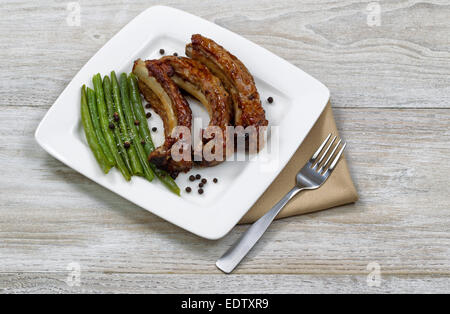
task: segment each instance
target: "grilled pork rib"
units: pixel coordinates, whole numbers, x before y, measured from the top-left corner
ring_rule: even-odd
[[[260,97],[255,85],[254,79],[242,62],[224,48],[216,43],[212,40],[201,35],[196,34],[191,36],[191,43],[186,46],[186,55],[193,59],[202,63],[208,67],[214,75],[216,75],[222,82],[225,88],[232,97],[234,112],[234,125],[243,127],[254,126],[258,129],[262,126],[267,126],[268,122],[265,116],[265,112],[261,104]]]
[[[169,76],[173,74],[171,67],[163,62],[156,60],[143,61],[139,59],[134,62],[133,72],[138,78],[138,84],[141,92],[152,107],[163,120],[165,133],[165,142],[149,155],[149,161],[153,163],[158,167],[167,171],[171,176],[175,177],[181,172],[188,172],[192,167],[192,163],[191,159],[173,160],[171,153],[172,147],[177,143],[177,148],[182,141],[181,136],[174,136],[173,132],[175,127],[185,127],[190,131],[191,127],[192,115],[190,108],[187,102],[180,92],[178,88]],[[191,153],[189,149],[189,158]],[[183,140],[190,140],[186,138]]]
[[[203,157],[194,159],[202,166],[214,166],[227,158],[225,157],[233,151],[233,147],[227,145],[226,127],[231,125],[232,107],[231,100],[228,93],[224,88],[220,80],[209,71],[208,68],[199,62],[188,58],[182,57],[167,56],[160,59],[160,61],[171,66],[173,70],[173,74],[171,78],[178,86],[200,101],[207,110],[210,116],[209,131],[212,132],[214,127],[219,127],[215,131],[222,133],[220,134],[212,134],[215,138],[202,138],[204,147],[200,143],[199,147],[194,147],[194,153]],[[208,158],[208,153],[214,153],[217,148],[221,150],[220,155],[220,159],[216,158]]]

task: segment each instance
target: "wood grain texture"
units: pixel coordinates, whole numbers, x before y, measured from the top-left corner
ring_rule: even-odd
[[[368,287],[365,276],[353,275],[343,275],[339,276],[331,275],[324,276],[310,275],[232,275],[228,276],[220,275],[171,275],[137,274],[129,273],[125,274],[109,273],[81,273],[81,286],[70,286],[66,284],[67,278],[67,273],[22,273],[12,275],[6,274],[1,277],[0,287],[8,285],[3,291],[7,293],[156,293],[190,293],[200,291],[207,293],[253,293],[257,291],[261,293],[271,293],[275,291],[279,293],[411,293],[437,293],[448,290],[449,278],[407,276],[383,277],[383,287]]]
[[[124,200],[80,175],[45,153],[34,141],[33,132],[47,110],[75,74],[100,47],[131,19],[157,1],[81,1],[81,27],[69,27],[65,20],[68,13],[65,1],[0,1],[0,102],[0,167],[0,293],[35,292],[297,292],[450,292],[450,145],[450,29],[448,1],[381,1],[381,26],[369,27],[366,22],[368,1],[207,1],[166,1],[162,3],[196,14],[225,27],[267,48],[313,75],[329,87],[337,123],[341,134],[349,143],[347,157],[360,197],[359,203],[326,211],[277,221],[232,276],[221,275],[213,263],[245,230],[247,226],[238,226],[227,237],[214,242],[201,239],[176,227]],[[64,281],[68,274],[67,265],[73,261],[81,265],[81,287],[69,287]],[[369,287],[365,281],[369,272],[366,267],[371,261],[381,265],[381,287]]]

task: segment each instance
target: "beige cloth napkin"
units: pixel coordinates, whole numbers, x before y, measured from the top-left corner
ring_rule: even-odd
[[[249,223],[253,222],[262,216],[276,204],[295,184],[295,175],[312,155],[328,134],[332,132],[334,135],[338,135],[338,133],[330,103],[329,102],[316,123],[302,144],[297,150],[286,166],[272,183],[269,187],[242,219],[240,223]],[[345,158],[341,159],[333,173],[321,188],[318,189],[299,193],[289,202],[276,219],[290,216],[308,213],[350,203],[357,201],[358,197],[357,192],[351,178]]]

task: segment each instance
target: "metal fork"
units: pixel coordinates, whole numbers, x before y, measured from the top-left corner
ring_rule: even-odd
[[[230,249],[216,262],[216,266],[225,273],[231,273],[235,268],[254,246],[264,233],[275,218],[284,207],[295,195],[304,190],[311,190],[319,188],[327,179],[331,174],[335,168],[347,144],[344,143],[332,161],[330,166],[327,168],[337,149],[342,144],[340,139],[329,154],[328,153],[336,139],[335,135],[325,150],[323,150],[332,135],[331,132],[310,159],[296,175],[296,186],[292,189],[269,211],[263,216],[255,222],[252,225]]]

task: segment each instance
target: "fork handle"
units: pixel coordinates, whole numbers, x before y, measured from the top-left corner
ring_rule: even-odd
[[[251,225],[251,226],[231,248],[216,262],[216,266],[224,272],[229,273],[233,271],[233,270],[249,252],[261,237],[275,218],[288,202],[292,198],[303,189],[296,186],[292,189],[276,204],[263,216]]]

